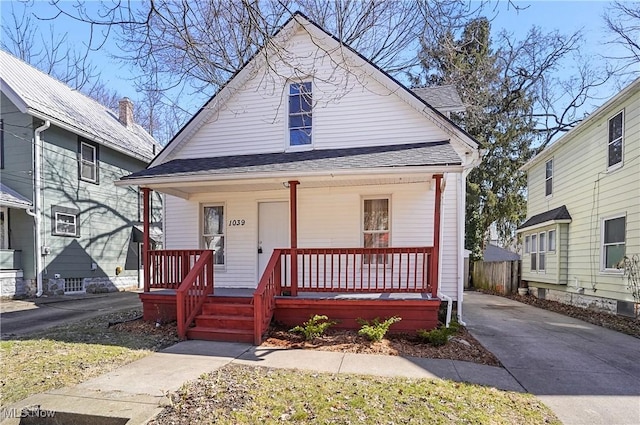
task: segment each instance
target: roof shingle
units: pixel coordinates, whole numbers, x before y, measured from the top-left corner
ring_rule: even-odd
[[[522,229],[546,222],[558,220],[570,220],[572,219],[565,205],[533,216],[524,222],[518,229]]]

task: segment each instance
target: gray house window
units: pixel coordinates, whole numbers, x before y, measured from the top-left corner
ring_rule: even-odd
[[[82,180],[94,183],[99,183],[99,165],[98,146],[89,142],[80,139],[78,146],[78,155],[79,177]]]
[[[300,146],[311,145],[312,141],[312,82],[303,82],[301,83],[292,83],[289,87],[289,119],[288,123],[289,133],[289,146]]]
[[[552,195],[553,191],[553,159],[549,159],[545,164],[545,195],[548,196]]]
[[[52,235],[58,236],[79,237],[80,235],[80,227],[78,218],[80,210],[53,205],[51,208],[51,214],[52,222],[51,227],[52,231]]]
[[[623,161],[623,138],[624,116],[624,112],[621,111],[608,121],[608,167],[610,168],[621,165]]]

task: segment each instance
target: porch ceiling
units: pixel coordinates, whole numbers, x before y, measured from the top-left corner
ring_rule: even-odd
[[[280,190],[288,190],[287,181],[292,180],[300,181],[299,190],[315,188],[360,186],[419,183],[431,184],[433,173],[422,173],[420,174],[393,175],[351,176],[322,176],[287,178],[272,178],[243,180],[186,182],[178,183],[166,183],[150,184],[146,186],[155,191],[181,197],[186,199],[201,193],[222,192],[246,192]]]

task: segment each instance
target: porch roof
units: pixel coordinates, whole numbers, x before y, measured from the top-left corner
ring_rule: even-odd
[[[301,172],[317,172],[337,170],[370,170],[374,168],[389,169],[405,167],[416,167],[425,166],[434,167],[461,166],[461,159],[448,141],[435,142],[333,149],[228,156],[188,159],[177,159],[122,177],[122,181],[148,178],[197,175],[229,175],[257,173]]]
[[[14,190],[2,183],[0,183],[0,206],[5,206],[13,208],[28,209],[32,206],[31,201]]]
[[[526,229],[536,226],[548,223],[557,222],[569,222],[572,220],[571,216],[568,211],[566,205],[561,206],[553,209],[533,216],[531,217],[518,227],[518,233]]]

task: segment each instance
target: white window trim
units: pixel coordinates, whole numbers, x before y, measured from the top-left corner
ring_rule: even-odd
[[[558,244],[557,237],[558,233],[556,229],[551,229],[547,231],[547,253],[555,253],[557,250],[557,242]],[[551,249],[550,244],[550,240],[551,240],[550,236],[549,236],[552,231],[554,234],[554,245],[553,249]]]
[[[69,213],[59,212],[55,212],[55,229],[54,231],[56,235],[69,236],[77,236],[77,215],[76,215]],[[60,215],[61,216],[65,216],[72,217],[73,219],[73,227],[74,231],[72,232],[60,231],[58,228],[58,224]],[[71,224],[69,223],[63,223],[66,224]]]
[[[624,108],[611,116],[607,121],[607,129],[606,127],[607,135],[607,152],[606,156],[607,166],[607,172],[611,172],[616,170],[620,168],[624,165],[624,151],[625,145],[624,141],[625,137],[625,113]],[[609,132],[610,124],[611,120],[621,114],[622,116],[622,124],[621,141],[622,145],[621,158],[620,162],[610,166],[609,163],[609,146],[613,142],[609,140]]]
[[[98,181],[98,175],[97,152],[97,146],[81,141],[81,146],[79,155],[80,157],[80,170],[79,174],[81,180],[90,182],[95,183]],[[83,175],[83,167],[84,163],[93,165],[94,169],[94,178],[87,177]],[[85,146],[92,149],[92,161],[88,161],[83,158],[82,151]]]
[[[360,245],[364,248],[365,243],[364,240],[365,231],[364,226],[364,204],[366,200],[377,200],[386,199],[388,202],[388,209],[389,223],[387,231],[367,231],[367,233],[372,234],[381,234],[388,233],[388,247],[392,247],[392,199],[391,195],[367,195],[361,197],[360,206]],[[385,266],[382,264],[374,264],[379,267]],[[391,264],[388,260],[387,267],[391,267]]]
[[[531,236],[530,240],[531,242],[530,257],[530,272],[537,272],[538,265],[537,258],[537,248],[538,244],[537,239],[537,233],[534,233],[529,236]],[[533,263],[531,260],[535,255],[536,264],[536,268],[533,268]],[[535,236],[535,240],[534,242],[534,238]]]
[[[600,234],[600,272],[606,274],[623,274],[624,271],[622,269],[610,268],[605,268],[606,258],[604,240],[605,222],[611,220],[621,218],[625,218],[625,242],[624,244],[626,249],[627,240],[626,235],[626,228],[627,224],[626,219],[626,214],[619,214],[614,216],[604,217],[601,219]]]
[[[539,232],[538,235],[538,247],[536,255],[537,255],[537,272],[542,274],[546,274],[547,254],[547,249],[548,241],[546,232]],[[544,254],[545,259],[543,268],[540,267],[541,264],[540,259],[540,254]],[[545,245],[542,249],[541,247],[541,237],[544,237]]]
[[[544,185],[545,197],[548,198],[552,198],[553,196],[554,189],[553,185],[554,175],[554,159],[552,158],[545,162],[544,172],[545,174]],[[550,161],[551,163],[551,177],[547,177],[546,175],[547,165]],[[546,188],[548,179],[549,180],[551,180],[551,190],[549,194],[546,193]]]
[[[524,254],[530,254],[530,235],[525,235],[524,240]]]
[[[287,82],[285,94],[286,98],[286,110],[287,110],[285,122],[285,134],[286,132],[285,140],[286,142],[285,151],[297,151],[312,150],[315,142],[314,132],[315,126],[314,122],[315,120],[315,104],[313,95],[315,91],[315,86],[312,78],[308,77],[306,78],[302,78],[296,81],[291,80]],[[311,109],[312,122],[311,129],[311,143],[302,145],[291,145],[290,136],[289,118],[290,116],[289,108],[290,86],[293,84],[301,84],[307,82],[311,83],[312,104]]]
[[[223,233],[214,235],[222,235],[224,239],[224,243],[223,264],[214,264],[214,269],[223,271],[227,269],[226,268],[228,261],[228,239],[226,222],[227,218],[227,208],[226,203],[222,202],[214,202],[210,203],[205,203],[200,205],[199,234],[200,245],[201,249],[206,249],[204,241],[204,209],[207,207],[223,207]]]

